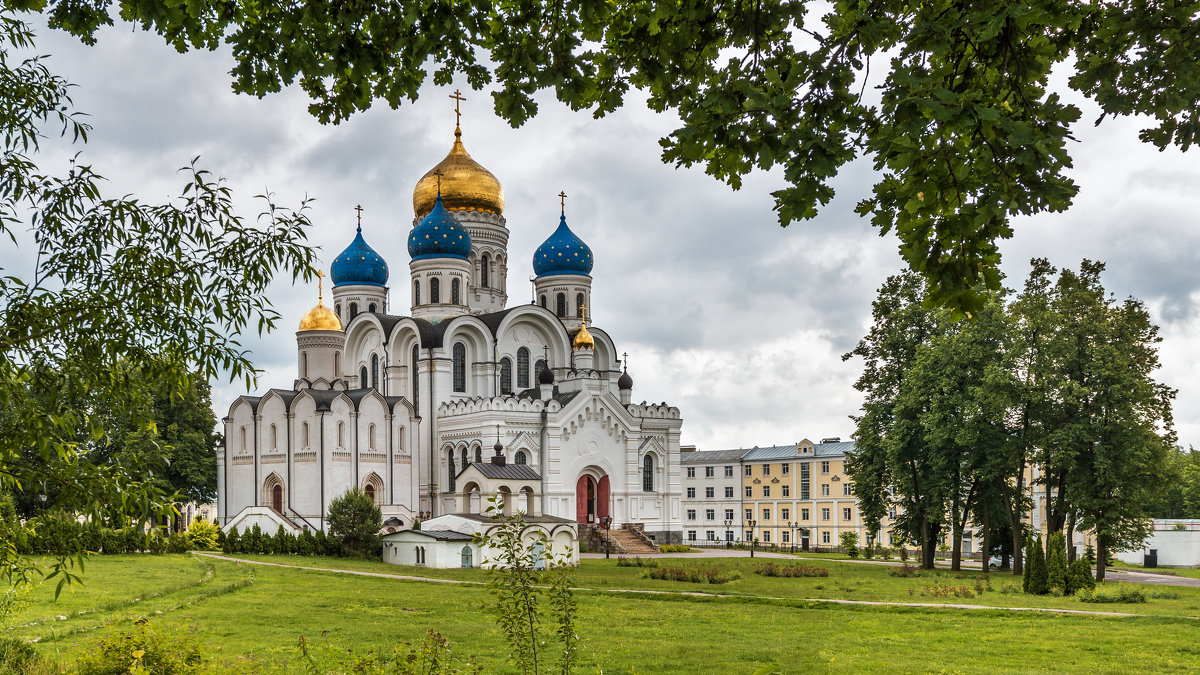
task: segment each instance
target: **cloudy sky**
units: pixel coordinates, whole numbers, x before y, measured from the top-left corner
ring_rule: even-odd
[[[465,146],[504,184],[510,240],[509,303],[528,302],[531,253],[557,224],[559,190],[566,190],[568,222],[595,252],[593,315],[628,355],[636,400],[668,401],[684,414],[683,441],[710,450],[849,436],[861,398],[851,386],[862,364],[840,358],[867,329],[873,294],[885,277],[902,267],[894,237],[881,237],[851,209],[876,179],[868,162],[853,163],[835,181],[839,196],[816,220],[781,229],[769,193],[783,184],[778,173],[752,174],[738,193],[695,169],[679,169],[660,163],[658,140],[677,126],[672,116],[654,114],[632,95],[620,112],[598,122],[542,96],[540,115],[518,130],[494,117],[487,93],[467,91],[463,122]],[[199,155],[201,165],[230,181],[243,215],[252,217],[262,209],[252,196],[268,190],[285,206],[312,196],[312,238],[326,267],[354,236],[354,205],[362,204],[364,235],[390,263],[393,313],[407,311],[408,286],[406,238],[412,219],[411,192],[417,179],[447,153],[455,121],[449,88],[426,87],[419,102],[394,111],[382,105],[339,126],[322,126],[306,114],[306,97],[295,89],[261,100],[230,93],[228,52],[178,54],[156,37],[125,25],[103,31],[95,48],[42,28],[38,52],[51,54],[50,67],[76,84],[75,106],[90,115],[94,130],[83,157],[111,181],[112,194],[134,193],[148,200],[165,200],[183,185],[177,170]],[[1178,388],[1176,421],[1183,444],[1200,444],[1200,232],[1195,224],[1200,210],[1200,153],[1159,152],[1137,141],[1137,119],[1079,127],[1073,175],[1082,188],[1071,211],[1022,220],[1002,249],[1010,285],[1019,286],[1033,255],[1047,256],[1057,266],[1077,266],[1082,257],[1107,261],[1106,285],[1114,294],[1143,298],[1163,330],[1161,379]],[[264,372],[259,387],[289,386],[295,374],[294,324],[315,301],[316,288],[291,285],[287,277],[272,286],[269,297],[284,316],[282,331],[244,338]],[[242,388],[217,381],[213,397],[219,418]],[[1083,120],[1096,119],[1096,111],[1085,103]]]

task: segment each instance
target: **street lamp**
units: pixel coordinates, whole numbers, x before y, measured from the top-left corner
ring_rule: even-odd
[[[728,533],[734,521],[728,520],[724,520],[723,522],[726,532]],[[726,540],[726,548],[730,548],[732,544],[729,540],[732,536],[727,535]]]
[[[609,532],[613,518],[607,515],[600,519],[601,520],[605,533],[605,547],[606,559],[610,559],[610,539]]]
[[[750,528],[751,549],[751,553],[750,557],[754,557],[756,541],[757,541],[754,534],[754,530],[757,524],[757,520],[749,520],[748,524]]]
[[[794,554],[795,552],[795,540],[796,530],[798,526],[797,522],[788,521],[788,527],[792,530],[791,543],[791,553]]]

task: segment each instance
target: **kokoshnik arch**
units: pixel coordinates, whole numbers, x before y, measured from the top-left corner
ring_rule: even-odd
[[[328,503],[355,486],[365,491],[380,506],[387,526],[407,528],[417,518],[479,513],[492,495],[507,495],[509,508],[591,524],[611,514],[614,526],[639,524],[660,543],[681,541],[680,411],[666,404],[631,404],[632,380],[609,334],[593,324],[589,314],[593,261],[591,249],[568,227],[564,205],[556,228],[533,255],[535,302],[507,306],[508,230],[501,182],[466,153],[459,124],[449,154],[419,180],[413,192],[414,217],[408,239],[410,291],[408,315],[392,313],[387,262],[365,242],[360,221],[353,241],[331,264],[332,308],[319,301],[301,320],[297,334],[298,374],[292,387],[235,399],[224,419],[225,441],[219,449],[219,507],[224,525],[325,529]]]

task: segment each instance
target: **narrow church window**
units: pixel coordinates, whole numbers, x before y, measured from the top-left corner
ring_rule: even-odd
[[[308,377],[308,359],[307,352],[301,352],[301,377],[307,379]]]
[[[654,479],[654,461],[652,456],[648,454],[644,456],[643,465],[643,490],[647,492],[652,492],[654,489],[653,485]]]
[[[529,378],[530,352],[526,347],[520,347],[517,353],[517,385],[519,389],[523,390],[529,387]]]
[[[558,293],[556,297],[556,315],[559,317],[566,317],[566,297],[564,293]]]
[[[373,354],[371,362],[371,386],[376,389],[379,389],[379,359],[377,354]]]
[[[518,451],[515,455],[514,459],[514,463],[518,465],[523,465],[527,464],[527,459],[526,455],[524,451]]]
[[[342,307],[340,303],[336,303],[335,306],[335,313],[339,315],[339,317],[341,316],[342,312]]]
[[[480,274],[480,284],[482,288],[489,288],[489,256],[485,254],[481,257]]]
[[[460,450],[461,465],[464,469],[468,464],[468,451],[465,446]]]
[[[247,431],[244,425],[240,430],[241,445],[243,452],[248,451],[247,436]]]
[[[584,297],[583,293],[578,293],[576,297],[576,317],[582,317],[583,315]]]
[[[272,424],[270,428],[271,432],[271,444],[272,450],[276,450],[278,446],[278,432],[276,424]]]
[[[502,394],[512,394],[512,363],[510,358],[506,357],[501,360],[500,377],[500,389]]]
[[[415,279],[413,283],[414,295],[414,305],[421,305],[421,296],[420,281]]]
[[[341,376],[340,360],[340,353],[334,352],[334,371],[333,375],[335,379]]]
[[[363,493],[370,499],[372,503],[376,503],[375,496],[375,488],[372,484],[368,483],[364,487]]]
[[[542,308],[546,308],[547,306],[547,300],[545,294],[541,295],[539,299],[539,303]]]
[[[377,309],[377,305],[374,303],[370,303],[368,311],[371,313],[376,313]]]
[[[460,295],[460,279],[454,278],[451,282],[451,304],[457,305],[461,304]]]
[[[440,303],[440,279],[435,277],[430,280],[430,301],[432,304],[436,304]]]
[[[368,371],[365,365],[360,368],[360,375],[359,388],[367,389],[369,385],[368,376]]]
[[[337,428],[337,444],[339,448],[344,446],[344,422],[339,421]]]
[[[453,390],[456,392],[465,392],[466,376],[465,369],[466,361],[465,346],[460,342],[454,344],[453,351]]]
[[[357,303],[350,303],[350,314],[349,318],[352,320],[355,318],[358,312],[358,307]]]
[[[453,450],[448,453],[448,472],[447,489],[446,491],[451,492],[455,492],[455,478],[457,473]]]
[[[419,351],[418,345],[414,344],[412,348],[410,377],[412,388],[412,401],[414,409],[419,411],[419,386],[418,373]]]
[[[474,453],[476,463],[482,463],[482,446],[476,446]]]
[[[308,422],[302,422],[302,431],[303,447],[307,448],[310,444],[309,426]]]
[[[374,450],[376,446],[376,427],[374,423],[370,423],[368,431],[369,431],[369,445],[370,449]]]

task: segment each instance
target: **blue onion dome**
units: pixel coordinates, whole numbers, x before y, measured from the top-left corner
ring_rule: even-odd
[[[349,285],[363,285],[386,286],[389,276],[388,264],[364,241],[360,224],[355,238],[345,250],[334,259],[330,269],[330,273],[334,286]]]
[[[571,275],[590,275],[593,265],[592,253],[589,247],[571,231],[566,222],[564,213],[557,228],[550,236],[535,252],[533,262],[534,273],[539,277],[564,274]]]
[[[472,246],[469,232],[450,211],[445,210],[440,194],[436,200],[433,208],[410,233],[408,244],[409,253],[413,260],[432,258],[455,258],[468,259]]]

